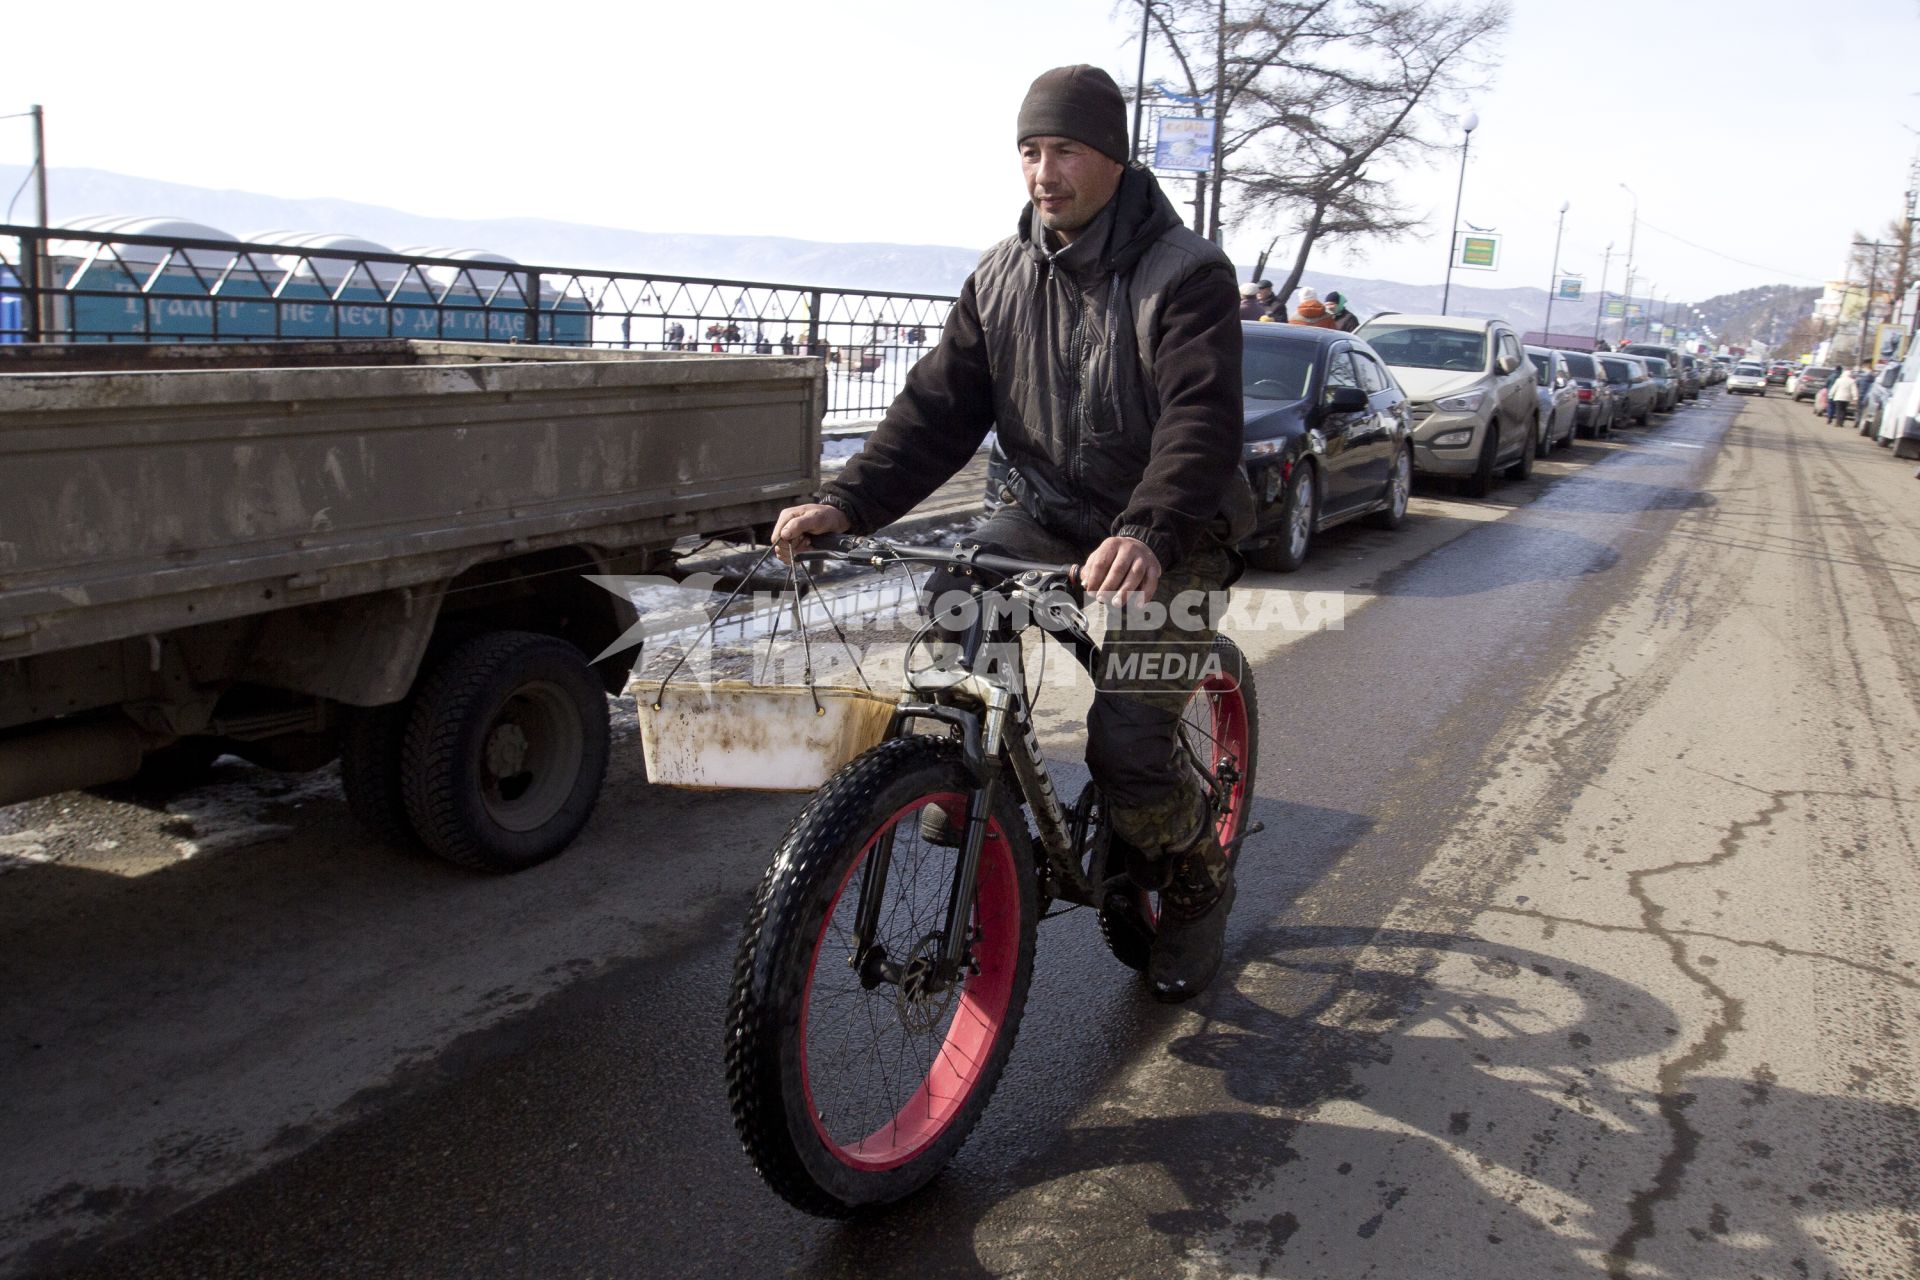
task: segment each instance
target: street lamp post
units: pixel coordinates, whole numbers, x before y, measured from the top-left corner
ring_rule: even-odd
[[[1605,314],[1606,290],[1611,257],[1613,252],[1613,242],[1608,242],[1603,258],[1603,271],[1596,301],[1596,312],[1593,337],[1596,351],[1601,339],[1601,331]]]
[[[1633,211],[1626,265],[1627,273],[1627,294],[1624,307],[1622,337],[1623,344],[1629,334],[1631,326],[1632,287],[1634,276],[1634,252],[1637,235],[1637,193],[1622,182],[1619,187],[1628,193],[1633,202]]]
[[[1570,202],[1563,200],[1560,207],[1548,294],[1545,320],[1543,324],[1543,345],[1552,346],[1551,316],[1559,282],[1558,259],[1563,237],[1565,216],[1570,206]]]
[[[1459,224],[1470,138],[1478,123],[1477,113],[1470,112],[1461,123],[1463,134],[1461,163],[1456,195],[1456,206],[1454,212],[1449,245],[1449,255],[1443,292],[1442,316],[1448,314],[1451,279],[1459,236]]]

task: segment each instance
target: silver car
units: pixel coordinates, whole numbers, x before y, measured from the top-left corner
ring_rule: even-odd
[[[1536,372],[1539,419],[1542,424],[1538,439],[1537,456],[1546,457],[1557,444],[1574,442],[1577,421],[1578,401],[1564,351],[1528,345],[1525,351]]]
[[[1530,475],[1541,428],[1534,367],[1524,358],[1517,332],[1504,321],[1433,315],[1388,314],[1376,317],[1356,332],[1384,359],[1412,402],[1414,461],[1417,472],[1462,478],[1469,496],[1485,497],[1502,467],[1507,478],[1523,481]]]

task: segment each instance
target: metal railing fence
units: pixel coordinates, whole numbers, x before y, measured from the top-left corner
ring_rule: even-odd
[[[511,342],[727,354],[814,354],[828,360],[829,418],[877,416],[900,389],[907,370],[937,339],[955,297],[537,265],[469,257],[426,257],[374,251],[0,225],[0,342],[223,342],[386,337]]]

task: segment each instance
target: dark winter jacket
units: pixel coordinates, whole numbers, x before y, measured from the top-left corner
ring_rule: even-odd
[[[822,499],[846,510],[858,532],[886,525],[923,500],[972,457],[990,427],[1010,462],[1016,499],[1050,532],[1090,550],[1110,534],[1140,538],[1169,569],[1203,536],[1233,536],[1227,525],[1252,505],[1239,464],[1242,447],[1241,334],[1233,269],[1219,249],[1186,228],[1148,171],[1129,168],[1113,201],[1068,247],[1051,251],[1029,205],[1017,233],[988,251],[964,286],[937,346],[910,371],[903,390],[866,446],[822,492]]]

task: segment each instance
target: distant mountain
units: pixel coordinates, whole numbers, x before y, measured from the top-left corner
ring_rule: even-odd
[[[792,239],[636,231],[538,219],[465,220],[427,216],[329,198],[295,199],[190,186],[90,169],[55,169],[50,172],[50,196],[57,221],[93,214],[178,217],[197,221],[239,236],[270,229],[349,233],[396,249],[424,245],[490,250],[530,264],[788,284],[939,294],[956,294],[984,246],[973,248],[875,243],[836,244]],[[1301,283],[1322,293],[1338,289],[1363,319],[1383,311],[1438,312],[1443,288],[1309,270]],[[1448,310],[1457,315],[1507,319],[1523,331],[1538,331],[1546,315],[1547,293],[1542,288],[1480,288],[1456,275]],[[1557,334],[1592,334],[1595,302],[1554,303],[1552,323]],[[27,174],[22,165],[0,165],[0,189],[13,190]],[[1270,262],[1268,277],[1283,277],[1285,272]],[[1727,322],[1714,327],[1732,333]]]
[[[1821,288],[1774,285],[1758,287],[1714,297],[1694,305],[1706,317],[1707,323],[1730,343],[1743,344],[1757,339],[1771,346],[1779,344],[1798,320],[1809,315],[1823,292]]]
[[[169,216],[197,221],[237,236],[272,229],[353,234],[395,249],[421,245],[490,250],[530,264],[656,273],[709,278],[945,294],[955,293],[979,256],[979,249],[870,243],[832,244],[790,239],[644,232],[537,219],[466,220],[416,215],[377,206],[325,198],[295,199],[183,185],[89,169],[49,170],[50,202],[56,222],[89,215]],[[27,173],[24,166],[0,164],[0,189],[12,191]],[[26,219],[23,200],[14,216]]]

